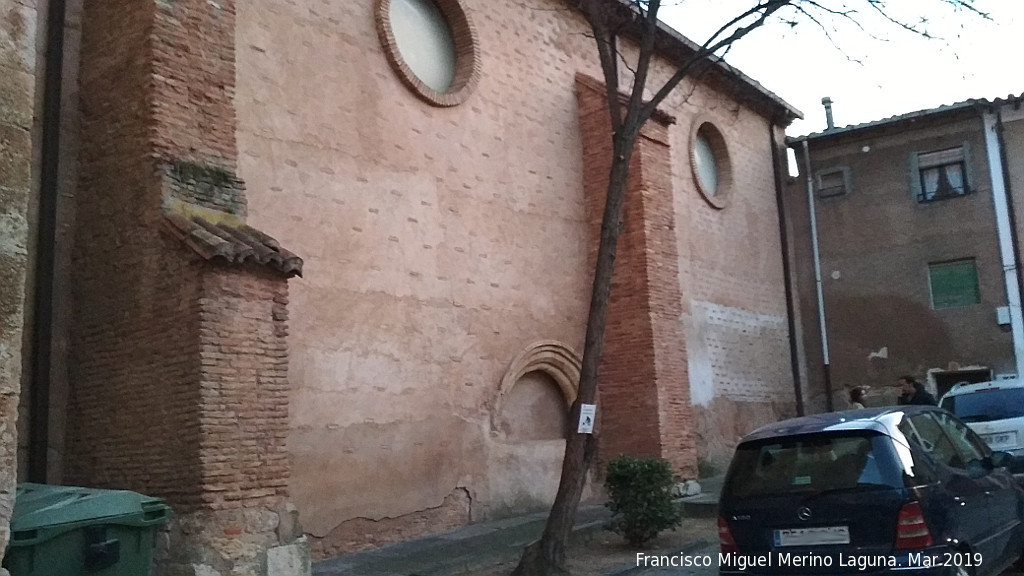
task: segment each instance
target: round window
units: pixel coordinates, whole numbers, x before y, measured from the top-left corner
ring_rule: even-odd
[[[436,106],[453,106],[466,100],[479,78],[479,52],[476,45],[474,30],[458,0],[377,0],[377,27],[387,58],[404,83],[422,98]]]
[[[415,76],[430,88],[438,92],[444,92],[448,90],[454,77],[456,55],[453,36],[444,16],[431,0],[391,0],[389,15],[399,54]]]
[[[711,146],[705,134],[698,130],[694,145],[694,149],[696,169],[700,184],[709,195],[713,196],[717,194],[718,180],[718,166]]]
[[[723,208],[727,205],[731,186],[731,166],[725,141],[720,132],[712,123],[704,121],[699,121],[695,124],[692,136],[691,165],[695,183],[699,191],[708,203],[717,208]]]

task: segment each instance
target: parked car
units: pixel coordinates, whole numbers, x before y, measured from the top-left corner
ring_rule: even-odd
[[[951,412],[975,431],[994,450],[1009,452],[1015,456],[1024,456],[1024,383],[1020,380],[1011,380],[977,383],[963,383],[955,385],[940,399],[940,406]]]
[[[904,406],[829,413],[788,420],[762,427],[740,441],[726,476],[719,504],[720,575],[785,574],[829,575],[834,574],[898,574],[906,576],[995,576],[1014,563],[1024,549],[1024,491],[1004,467],[1010,458],[1005,452],[994,452],[968,427],[946,410],[932,406]]]

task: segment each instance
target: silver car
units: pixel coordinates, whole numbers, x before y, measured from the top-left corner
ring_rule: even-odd
[[[940,406],[951,412],[971,428],[995,451],[1008,452],[1017,457],[1024,456],[1024,382],[1017,379],[976,383],[961,383],[956,385],[940,399]]]

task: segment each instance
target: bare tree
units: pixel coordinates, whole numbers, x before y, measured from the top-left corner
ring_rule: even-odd
[[[929,39],[927,12],[922,7],[916,21],[892,11],[895,0],[751,0],[750,7],[727,21],[701,45],[693,47],[692,54],[684,62],[677,62],[673,74],[657,89],[649,100],[643,100],[660,37],[665,32],[657,19],[663,0],[566,0],[570,7],[580,11],[591,28],[604,77],[613,151],[588,318],[578,396],[571,409],[570,422],[578,422],[582,404],[595,404],[599,379],[599,366],[618,240],[622,225],[622,214],[631,157],[640,131],[666,97],[685,79],[697,76],[707,69],[718,64],[732,45],[771,22],[795,26],[801,22],[809,22],[817,27],[836,45],[834,34],[838,22],[854,26],[868,36],[875,37],[867,22],[871,19]],[[570,433],[566,445],[559,488],[542,537],[525,549],[512,576],[545,576],[565,574],[565,549],[583,490],[587,473],[596,458],[597,443],[594,435]],[[988,18],[973,5],[974,0],[931,0],[931,4]],[[638,49],[632,64],[618,48],[621,37],[631,39]],[[627,67],[633,79],[624,99],[620,92],[620,65]]]

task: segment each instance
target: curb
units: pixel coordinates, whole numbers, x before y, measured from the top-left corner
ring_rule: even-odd
[[[712,545],[713,541],[702,539],[698,539],[684,545],[680,548],[669,549],[665,549],[654,552],[650,555],[660,555],[673,556],[690,554],[704,548]],[[639,574],[651,568],[647,566],[641,566],[630,564],[624,566],[602,575],[603,576],[627,576],[633,574]]]

